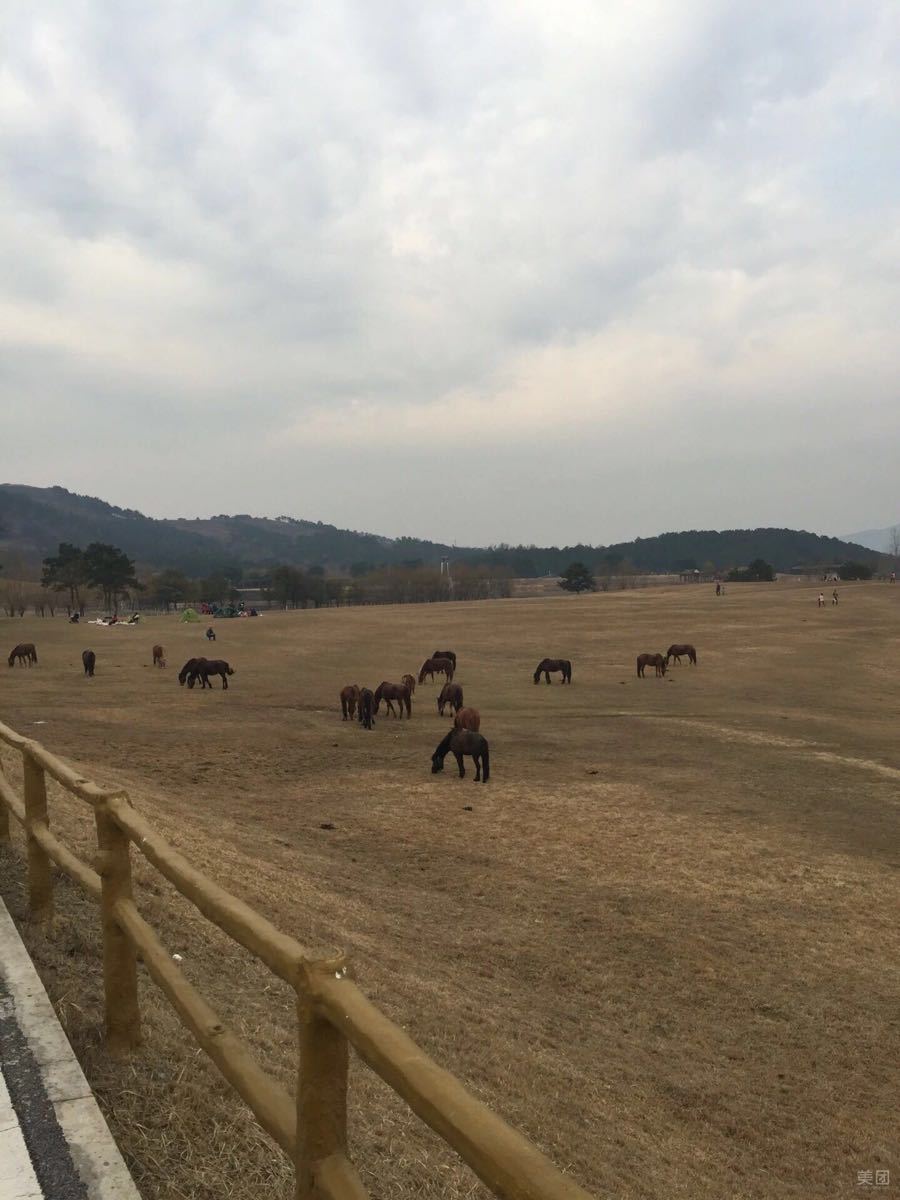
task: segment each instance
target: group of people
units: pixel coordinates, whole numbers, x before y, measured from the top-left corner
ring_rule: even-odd
[[[817,604],[819,608],[824,607],[826,603],[824,593],[820,592],[818,595]],[[832,593],[832,605],[837,606],[839,602],[838,592],[835,588]]]

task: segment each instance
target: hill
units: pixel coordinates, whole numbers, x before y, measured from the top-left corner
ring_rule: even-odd
[[[761,557],[783,572],[799,564],[817,565],[855,559],[876,566],[880,555],[863,545],[791,529],[714,530],[673,532],[611,545],[454,547],[415,538],[391,538],[288,517],[272,518],[222,514],[208,519],[156,519],[57,487],[41,488],[3,483],[0,487],[0,562],[19,558],[33,570],[64,541],[83,546],[95,541],[112,543],[125,551],[142,569],[176,567],[194,577],[229,568],[263,571],[279,563],[361,573],[368,568],[385,565],[436,565],[447,555],[455,561],[506,567],[521,578],[560,573],[573,560],[581,560],[597,571],[617,571],[625,562],[640,572],[667,572],[709,567],[724,569]]]
[[[893,526],[879,529],[872,529],[861,531],[846,536],[846,540],[860,544],[877,552],[886,553],[891,553],[892,537],[895,530],[900,529],[900,523]]]

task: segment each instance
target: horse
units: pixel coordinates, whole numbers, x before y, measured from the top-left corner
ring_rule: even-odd
[[[437,707],[439,715],[443,717],[445,707],[448,706],[457,713],[463,706],[463,690],[461,685],[447,682],[443,687],[437,699]]]
[[[665,676],[667,667],[667,659],[661,654],[655,654],[643,653],[637,657],[637,673],[638,677],[644,677],[644,669],[648,666],[654,666],[656,677]]]
[[[208,627],[206,631],[205,635],[208,641],[216,641],[216,632],[212,627]]]
[[[409,687],[411,697],[414,694],[416,686],[416,679],[414,675],[410,674],[404,674],[401,678],[402,683]]]
[[[673,644],[669,648],[666,654],[666,658],[667,666],[670,659],[674,659],[674,661],[680,663],[681,656],[686,655],[692,665],[697,665],[697,654],[694,646],[690,644]]]
[[[538,685],[541,673],[545,674],[546,684],[550,684],[550,673],[561,672],[562,678],[561,683],[571,684],[572,674],[572,665],[570,660],[544,658],[538,665],[534,673],[533,682]]]
[[[13,667],[15,660],[19,660],[19,665],[28,665],[37,664],[38,660],[34,643],[20,643],[14,647],[9,656],[8,663],[9,667]]]
[[[480,714],[478,710],[469,707],[465,707],[458,710],[454,718],[454,728],[460,730],[468,730],[476,733],[480,728]]]
[[[200,665],[206,661],[205,659],[196,657],[188,659],[179,673],[178,678],[179,685],[183,686],[187,680],[189,687],[193,687],[199,674]]]
[[[235,674],[234,670],[225,660],[212,660],[200,659],[196,671],[201,683],[201,690],[208,687],[212,691],[212,685],[209,679],[209,675],[219,675],[222,679],[222,689],[226,691],[229,686],[227,676]],[[189,680],[189,687],[193,687],[193,682]]]
[[[360,697],[360,688],[356,685],[347,685],[340,691],[340,699],[342,711],[342,720],[354,719],[357,705]]]
[[[448,658],[429,658],[423,664],[420,670],[418,678],[419,684],[423,683],[426,675],[429,675],[433,681],[435,674],[445,674],[448,682],[452,681],[455,669],[452,660]]]
[[[446,658],[451,660],[455,671],[457,667],[457,657],[455,652],[451,650],[436,650],[431,653],[430,657],[431,659]]]
[[[390,715],[396,716],[393,706],[394,699],[398,702],[400,719],[402,719],[405,704],[407,717],[411,718],[411,701],[408,687],[404,684],[398,684],[382,681],[374,693],[374,714],[377,715],[382,699],[385,703],[387,711]]]
[[[94,673],[96,657],[95,653],[91,649],[87,649],[82,652],[82,659],[85,675],[89,677],[93,677]]]
[[[165,654],[163,646],[157,644],[152,647],[153,666],[164,668],[166,667],[166,661],[164,655]]]
[[[367,688],[361,688],[358,709],[358,719],[365,729],[371,729],[374,724],[374,696],[372,691]]]
[[[78,624],[80,620],[80,613],[76,612],[69,616],[68,623]]]
[[[454,728],[442,739],[432,756],[432,775],[442,771],[445,757],[449,751],[456,757],[460,778],[465,777],[464,755],[473,756],[476,768],[475,782],[487,782],[489,778],[489,748],[487,740],[478,732]]]

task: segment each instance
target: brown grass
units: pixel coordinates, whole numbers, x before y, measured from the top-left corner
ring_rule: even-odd
[[[671,1198],[844,1196],[857,1193],[857,1170],[900,1167],[896,1133],[898,1037],[898,674],[900,587],[844,584],[839,609],[815,610],[818,583],[733,586],[720,601],[707,586],[474,604],[318,611],[220,623],[215,651],[237,667],[228,693],[179,690],[175,677],[182,660],[203,650],[202,627],[159,617],[138,630],[75,628],[62,621],[6,621],[7,641],[36,640],[41,667],[4,671],[2,718],[105,782],[124,781],[142,812],[198,865],[307,944],[348,947],[361,985],[432,1054],[599,1196]],[[19,845],[0,856],[2,888],[147,1198],[289,1196],[290,1171],[147,982],[143,986],[146,1046],[126,1064],[111,1062],[102,1049],[98,911],[64,882],[50,937],[24,922]],[[140,906],[223,1017],[247,1038],[262,1062],[292,1087],[296,1036],[288,991],[195,914],[164,882],[140,866]],[[437,718],[432,684],[417,688],[411,723],[381,719],[371,734],[340,720],[339,687],[399,678],[439,643],[456,649],[466,702],[479,707],[493,756],[488,787],[429,772],[429,755],[450,721]],[[352,1152],[373,1195],[461,1197],[479,1193],[471,1176],[365,1068],[355,1067],[352,1080]],[[696,642],[700,666],[673,668],[668,679],[635,679],[634,656],[680,640]],[[90,814],[52,790],[55,825],[90,853]],[[573,686],[533,686],[530,673],[544,654],[573,659]],[[79,652],[97,651],[97,677],[83,679]],[[151,668],[153,642],[166,645],[169,670]]]

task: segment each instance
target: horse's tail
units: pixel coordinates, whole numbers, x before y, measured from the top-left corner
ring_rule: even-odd
[[[697,656],[696,649],[692,648],[690,655],[691,662],[695,665],[697,664]]]
[[[488,741],[484,739],[482,754],[482,782],[487,782],[490,774],[490,758]]]
[[[404,684],[404,693],[401,699],[401,712],[404,702],[406,707],[407,717],[411,720],[411,703],[410,690],[408,686]]]
[[[566,681],[571,684],[572,678],[572,665],[570,660],[566,660]]]
[[[30,655],[32,660],[35,664],[38,662],[38,658],[36,650],[33,644],[30,649]]]
[[[637,662],[637,675],[640,676],[640,657],[638,657]]]

